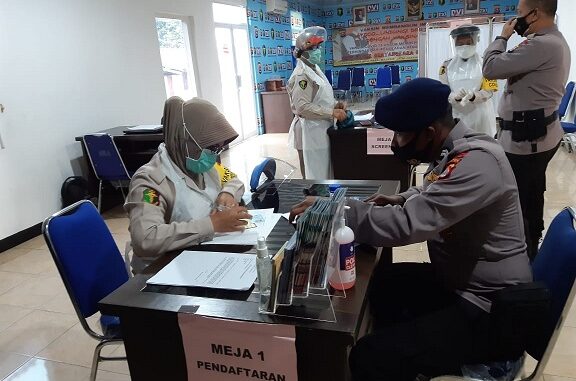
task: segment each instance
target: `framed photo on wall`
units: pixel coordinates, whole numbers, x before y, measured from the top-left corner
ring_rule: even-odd
[[[422,10],[422,0],[406,0],[406,21],[412,21],[419,20],[421,16]]]
[[[480,0],[464,0],[464,13],[467,14],[478,14],[480,11]]]
[[[367,15],[367,11],[366,6],[359,6],[357,7],[353,7],[352,10],[353,25],[361,25],[366,24]]]

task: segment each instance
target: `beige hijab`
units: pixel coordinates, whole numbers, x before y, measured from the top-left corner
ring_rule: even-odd
[[[194,98],[185,102],[181,97],[171,97],[165,103],[162,121],[164,134],[164,142],[171,160],[179,167],[181,171],[193,179],[198,186],[203,189],[204,185],[203,176],[186,170],[186,159],[187,155],[197,160],[202,150],[198,146],[203,148],[221,147],[227,145],[239,136],[223,115],[211,102],[198,98]],[[188,131],[195,138],[197,145],[184,130],[183,117]]]

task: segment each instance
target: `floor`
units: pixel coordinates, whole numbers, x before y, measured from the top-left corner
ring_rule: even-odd
[[[0,379],[14,381],[79,381],[88,380],[95,341],[86,335],[79,324],[65,290],[42,237],[37,237],[0,255]],[[254,137],[241,144],[234,146],[224,154],[223,161],[246,183],[251,170],[261,157],[272,156],[283,159],[297,167],[297,153],[288,147],[286,133]],[[576,156],[561,148],[550,165],[548,172],[548,188],[545,207],[546,225],[565,205],[576,205]],[[546,381],[576,381],[576,305],[565,324],[551,360],[546,370]],[[129,237],[127,229],[128,221],[120,207],[110,212],[105,213],[104,217],[121,251]],[[126,362],[108,362],[101,364],[97,379],[101,381],[121,381],[130,380]],[[416,244],[394,250],[395,261],[422,261],[427,259],[426,245]],[[121,355],[124,351],[122,345],[106,349],[106,354]],[[301,177],[297,169],[292,176]],[[96,322],[96,315],[90,322]]]

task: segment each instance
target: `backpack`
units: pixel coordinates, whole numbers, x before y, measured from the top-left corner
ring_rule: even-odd
[[[76,202],[81,200],[85,200],[90,198],[90,194],[88,188],[88,182],[84,177],[80,176],[69,176],[63,183],[61,189],[62,204],[64,208]]]

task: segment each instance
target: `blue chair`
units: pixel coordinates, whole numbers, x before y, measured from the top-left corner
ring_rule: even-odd
[[[276,172],[276,163],[275,159],[271,158],[265,158],[262,162],[253,169],[250,180],[250,189],[252,193],[258,192],[265,188],[268,184],[274,180]]]
[[[551,355],[558,338],[562,324],[566,319],[571,306],[576,296],[576,210],[572,208],[564,208],[554,219],[551,223],[537,255],[532,265],[534,281],[543,282],[549,290],[551,302],[551,308],[549,318],[549,324],[539,339],[529,345],[526,351],[538,361],[537,367],[530,376],[521,380],[541,380],[546,365]],[[450,376],[434,378],[434,381],[463,379]],[[511,374],[508,379],[512,379],[516,374]]]
[[[124,198],[126,197],[123,190],[123,182],[129,182],[131,177],[127,170],[111,135],[107,134],[92,134],[85,135],[83,139],[85,148],[95,175],[99,181],[98,202],[98,211],[101,211],[102,186],[104,180],[111,182],[112,184],[117,183],[121,191]]]
[[[575,83],[572,81],[567,84],[564,95],[561,101],[558,112],[562,127],[564,131],[564,136],[562,140],[562,145],[568,148],[569,152],[576,152],[576,119],[572,122],[562,121],[565,117],[569,106],[573,97]]]
[[[102,315],[100,319],[102,334],[96,332],[88,325],[87,318],[98,312],[98,302],[127,281],[128,277],[123,259],[107,226],[91,201],[82,200],[56,213],[45,220],[42,226],[42,232],[75,310],[82,326],[89,336],[99,341],[94,352],[90,380],[95,380],[98,366],[100,361],[113,360],[125,360],[125,357],[105,357],[100,355],[102,348],[107,345],[121,343],[120,322],[118,317]]]
[[[397,65],[390,65],[391,70],[392,82],[392,92],[396,90],[400,85],[400,67]]]
[[[353,68],[351,76],[351,88],[354,98],[354,93],[357,93],[360,100],[363,100],[363,96],[365,88],[365,72],[364,68],[360,67],[358,68]]]
[[[385,95],[391,92],[392,86],[392,71],[391,67],[387,66],[385,67],[381,67],[377,69],[376,82],[374,89],[374,103],[378,100],[382,93]]]
[[[326,69],[325,72],[325,74],[331,86],[332,85],[333,87],[333,73],[331,69]]]
[[[334,91],[335,97],[339,94],[343,94],[345,99],[347,99],[351,89],[351,69],[342,69],[344,70],[339,70],[338,74],[337,85]]]

